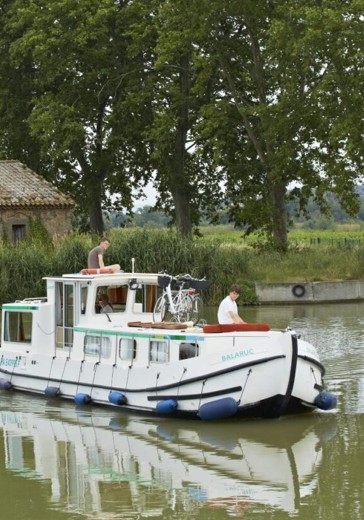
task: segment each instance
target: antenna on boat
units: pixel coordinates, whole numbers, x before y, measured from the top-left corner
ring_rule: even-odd
[[[134,273],[135,259],[136,258],[133,258],[131,259],[132,263],[132,273]]]

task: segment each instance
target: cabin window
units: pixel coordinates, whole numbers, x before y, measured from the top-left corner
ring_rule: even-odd
[[[153,285],[149,285],[139,284],[135,291],[135,298],[133,308],[133,313],[138,313],[147,312],[152,313],[154,308],[155,303],[157,298],[157,286]]]
[[[56,283],[56,324],[57,322],[56,343],[58,348],[64,348],[70,350],[73,345],[74,308],[74,283]]]
[[[84,349],[85,355],[92,356],[99,358],[109,358],[111,354],[111,345],[110,338],[97,335],[86,335],[84,342]]]
[[[122,360],[126,360],[130,361],[136,358],[136,340],[131,338],[121,338],[119,342],[119,358]]]
[[[85,314],[86,312],[87,299],[88,289],[88,285],[85,285],[81,284],[80,291],[81,309],[81,314]]]
[[[123,285],[119,286],[98,286],[95,304],[95,312],[98,313],[102,312],[102,304],[108,303],[108,313],[113,312],[123,312],[125,311],[128,292],[128,285]],[[106,303],[105,297],[108,299]]]
[[[151,340],[150,343],[150,353],[149,358],[150,362],[163,363],[168,362],[168,353],[169,355],[168,343],[167,341]]]
[[[5,319],[4,323],[5,327],[4,332],[4,341],[23,343],[30,343],[32,334],[32,312],[11,312],[7,311],[5,314]]]
[[[180,360],[192,358],[198,356],[199,350],[198,344],[182,342],[179,347],[179,358]]]

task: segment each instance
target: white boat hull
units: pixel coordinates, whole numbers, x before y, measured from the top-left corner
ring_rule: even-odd
[[[0,365],[0,386],[35,393],[75,400],[77,404],[95,403],[152,414],[169,414],[206,419],[218,419],[232,416],[249,417],[278,417],[282,415],[307,411],[317,406],[317,395],[322,394],[324,369],[313,346],[299,339],[293,331],[252,330],[224,332],[209,332],[201,328],[182,325],[171,326],[146,322],[132,322],[141,315],[135,312],[136,304],[131,302],[124,312],[110,316],[74,312],[74,326],[62,328],[63,336],[72,335],[72,344],[56,342],[60,327],[55,326],[58,308],[53,296],[54,281],[50,278],[47,301],[20,302],[5,305]],[[115,283],[115,278],[98,275],[90,278],[88,298],[93,300],[100,284]],[[20,334],[14,323],[26,317],[32,322],[31,340],[19,341]],[[74,292],[84,280],[82,276],[75,277],[72,285]],[[140,285],[144,282],[151,285],[150,275],[140,275]],[[150,320],[150,314],[144,312],[143,317]],[[132,275],[123,274],[127,281]],[[63,291],[62,280],[58,284]],[[94,308],[88,302],[87,309]],[[130,299],[134,296],[130,289]]]

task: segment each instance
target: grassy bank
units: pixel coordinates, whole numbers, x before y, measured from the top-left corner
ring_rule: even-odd
[[[290,251],[284,255],[272,251],[251,239],[243,240],[240,232],[222,233],[218,236],[207,233],[202,237],[191,240],[181,238],[176,232],[164,230],[130,229],[113,229],[108,234],[112,244],[105,254],[105,262],[110,263],[119,263],[124,271],[130,271],[134,257],[136,271],[153,272],[165,271],[171,274],[188,272],[195,277],[206,277],[211,285],[205,296],[205,300],[210,304],[217,304],[226,293],[231,283],[239,283],[243,288],[241,303],[251,304],[257,302],[254,289],[254,282],[282,282],[330,280],[347,280],[364,278],[364,241],[354,240],[342,243],[322,240],[314,244],[305,238],[291,237]],[[17,246],[0,243],[0,302],[3,303],[18,298],[40,296],[44,295],[45,284],[41,277],[76,272],[86,267],[88,251],[98,243],[98,238],[87,235],[74,234],[61,239],[34,238]]]
[[[260,238],[254,235],[244,238],[242,232],[235,230],[230,226],[218,226],[204,229],[202,240],[209,242],[213,242],[223,248],[238,248],[247,253],[247,261],[250,274],[255,281],[264,283],[283,282],[356,280],[364,278],[364,230],[359,224],[337,226],[337,230],[308,230],[296,229],[289,232],[289,251],[285,254],[274,252],[263,244]]]

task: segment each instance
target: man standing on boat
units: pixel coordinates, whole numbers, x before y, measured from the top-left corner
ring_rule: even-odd
[[[217,315],[219,324],[245,323],[239,315],[237,306],[236,301],[240,294],[240,287],[234,283],[230,288],[229,293],[222,301],[219,306]]]
[[[105,266],[103,257],[104,253],[109,246],[110,242],[108,238],[102,237],[99,245],[94,248],[89,252],[88,259],[88,269],[109,269],[113,271],[113,272],[120,271],[120,265],[116,264],[107,266]]]

